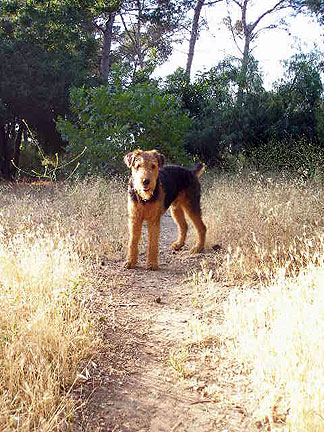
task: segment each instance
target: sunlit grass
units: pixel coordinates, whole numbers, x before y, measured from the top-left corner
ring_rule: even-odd
[[[4,227],[4,232],[7,237],[18,231],[22,232],[36,226],[43,225],[49,233],[59,230],[63,236],[67,233],[71,236],[75,248],[79,255],[85,258],[100,259],[104,256],[114,258],[122,256],[127,237],[126,204],[125,186],[118,180],[108,181],[99,178],[74,183],[58,184],[39,184],[27,185],[21,184],[3,186],[1,192],[1,201],[0,214]]]
[[[3,238],[0,244],[0,360],[1,366],[0,389],[0,422],[4,431],[14,427],[22,431],[35,429],[50,430],[50,423],[54,426],[63,421],[60,411],[64,402],[64,394],[71,386],[76,378],[81,359],[86,358],[93,350],[94,335],[78,294],[78,285],[82,272],[82,265],[69,239],[47,234],[43,227],[35,230],[18,234],[8,240]]]
[[[289,181],[283,178],[266,177],[256,174],[244,176],[223,177],[216,179],[203,198],[203,214],[208,227],[207,238],[207,248],[219,243],[223,249],[222,277],[238,282],[249,280],[270,280],[276,273],[278,267],[285,268],[287,275],[297,273],[321,248],[317,235],[324,228],[324,192],[320,185],[308,184],[297,180]],[[219,261],[216,261],[214,270],[220,271]]]
[[[0,186],[0,397],[0,429],[6,431],[12,430],[27,431],[35,430],[48,431],[61,430],[73,420],[73,404],[68,395],[82,370],[81,363],[95,352],[100,344],[86,310],[86,295],[81,288],[91,265],[104,257],[115,259],[121,256],[126,233],[125,208],[121,202],[125,194],[120,183],[96,180],[89,182],[80,182],[76,184],[4,184]]]
[[[296,278],[275,281],[272,285],[259,291],[248,289],[243,292],[233,291],[227,304],[225,316],[227,335],[236,356],[252,368],[252,376],[254,392],[254,403],[252,409],[256,419],[270,424],[285,423],[290,431],[298,431],[321,432],[324,427],[324,356],[323,352],[324,340],[324,268],[310,266]]]
[[[212,256],[209,250],[201,270],[192,275],[192,304],[197,312],[189,324],[190,341],[169,355],[169,365],[184,379],[194,380],[199,367],[190,364],[193,352],[197,355],[201,349],[202,366],[218,372],[220,355],[235,358],[237,373],[245,374],[251,382],[248,403],[256,421],[272,428],[282,427],[292,431],[316,432],[323,429],[323,339],[324,329],[323,278],[324,224],[323,213],[324,193],[319,185],[253,175],[246,177],[221,177],[212,181],[203,196],[203,217],[208,229],[207,248],[219,244],[223,247]],[[41,431],[59,430],[73,419],[73,406],[69,393],[77,378],[83,360],[89,357],[100,345],[85,307],[86,297],[83,287],[90,267],[103,259],[120,260],[124,257],[127,234],[125,185],[98,179],[71,184],[27,185],[0,185],[0,430]],[[204,387],[208,398],[224,401],[226,397],[215,379]]]
[[[324,314],[324,246],[323,191],[321,185],[289,180],[268,178],[254,174],[248,177],[217,178],[204,196],[204,214],[208,229],[208,247],[221,243],[222,249],[213,260],[203,263],[201,271],[192,275],[193,302],[199,313],[199,322],[192,337],[193,342],[199,336],[202,363],[207,351],[213,365],[219,362],[219,350],[212,348],[213,344],[205,348],[204,340],[222,341],[221,355],[227,354],[241,373],[250,380],[249,392],[245,396],[245,406],[261,427],[278,430],[314,432],[324,430],[324,358],[323,354]]]

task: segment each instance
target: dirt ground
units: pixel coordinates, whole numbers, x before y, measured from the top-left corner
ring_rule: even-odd
[[[217,346],[217,340],[213,340],[213,362],[206,355],[202,361],[200,350],[191,345],[189,352],[191,371],[187,376],[181,372],[181,358],[179,362],[179,374],[169,360],[181,354],[181,348],[190,337],[190,323],[197,312],[192,301],[192,285],[188,281],[188,274],[193,270],[199,270],[202,258],[212,259],[214,251],[208,251],[200,255],[190,255],[188,245],[182,251],[175,253],[170,250],[170,245],[176,237],[176,227],[168,214],[162,218],[160,246],[160,270],[155,272],[145,271],[145,253],[141,254],[138,267],[133,270],[123,270],[122,261],[103,261],[97,274],[88,306],[97,323],[104,342],[99,355],[90,362],[82,373],[81,384],[73,391],[73,397],[80,402],[80,407],[74,419],[73,430],[77,432],[119,431],[160,432],[237,432],[258,430],[247,407],[248,384],[246,376],[240,373],[239,366],[224,354],[224,350]],[[225,290],[220,285],[220,293]],[[213,392],[205,390],[214,388]]]

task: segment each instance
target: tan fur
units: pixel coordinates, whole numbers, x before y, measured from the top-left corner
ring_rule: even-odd
[[[178,226],[178,240],[171,245],[172,249],[178,250],[184,245],[188,228],[188,225],[185,219],[185,214],[187,214],[191,220],[196,230],[197,234],[197,243],[191,250],[192,253],[196,253],[200,252],[204,247],[206,235],[206,227],[202,220],[201,215],[193,212],[185,192],[178,195],[178,197],[171,206],[171,214],[173,218]],[[198,175],[199,176],[202,171],[201,169]]]

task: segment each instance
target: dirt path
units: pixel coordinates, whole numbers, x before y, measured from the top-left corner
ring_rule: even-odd
[[[170,360],[190,336],[190,323],[195,312],[192,302],[192,287],[187,280],[189,271],[200,268],[201,256],[191,256],[187,249],[175,254],[168,248],[176,236],[176,228],[170,216],[164,215],[162,222],[160,265],[161,269],[157,272],[144,271],[145,255],[141,254],[138,269],[123,271],[121,262],[103,262],[95,285],[99,287],[93,293],[89,307],[99,323],[105,342],[100,354],[86,369],[84,383],[74,391],[74,397],[83,402],[72,429],[76,431],[100,431],[177,432],[254,431],[255,427],[241,400],[242,390],[246,383],[238,375],[231,372],[232,367],[221,354],[216,366],[211,364],[201,369],[201,362],[190,379],[182,379],[170,365]],[[212,383],[217,389],[218,398],[205,397],[204,389]],[[195,365],[195,353],[193,349],[191,361]]]

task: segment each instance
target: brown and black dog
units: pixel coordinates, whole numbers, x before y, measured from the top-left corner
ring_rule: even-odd
[[[206,233],[206,227],[201,218],[200,195],[200,188],[199,177],[203,169],[203,164],[199,163],[192,170],[179,166],[164,166],[164,157],[155,150],[145,152],[139,149],[125,155],[124,160],[126,164],[131,170],[131,176],[129,181],[128,198],[129,242],[127,260],[125,264],[125,268],[135,268],[138,258],[138,245],[142,230],[143,221],[147,220],[148,235],[147,269],[158,270],[158,247],[161,215],[171,206],[171,214],[178,227],[178,239],[170,246],[177,251],[184,245],[188,228],[185,216],[185,212],[189,217],[197,230],[197,244],[191,249],[193,253],[199,252],[204,248]]]

